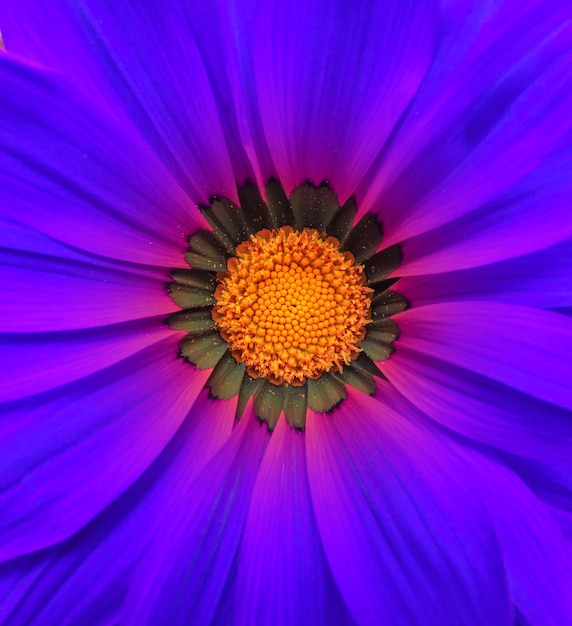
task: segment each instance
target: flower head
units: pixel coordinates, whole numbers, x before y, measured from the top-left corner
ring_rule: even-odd
[[[317,2],[149,2],[142,7],[121,0],[0,1],[0,25],[6,50],[0,57],[1,350],[3,364],[0,476],[0,621],[8,625],[39,624],[500,624],[572,624],[570,537],[571,360],[572,342],[570,271],[572,224],[571,10],[566,3],[398,0],[373,3]]]

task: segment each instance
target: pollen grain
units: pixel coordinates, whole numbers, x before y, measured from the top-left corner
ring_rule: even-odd
[[[216,303],[212,310],[212,316],[224,340],[228,342],[234,359],[245,364],[248,374],[254,378],[266,377],[273,384],[279,385],[285,382],[295,386],[302,386],[308,378],[317,380],[324,372],[339,371],[357,357],[360,351],[358,344],[365,336],[365,326],[369,321],[371,290],[366,286],[363,266],[356,264],[350,252],[341,252],[339,241],[314,229],[294,230],[288,225],[276,230],[261,230],[236,248],[236,256],[228,260],[227,271],[218,275],[219,284],[215,292]]]

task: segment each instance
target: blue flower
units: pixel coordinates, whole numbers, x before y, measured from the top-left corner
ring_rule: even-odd
[[[556,625],[572,623],[571,510],[572,380],[572,162],[571,7],[566,3],[466,0],[187,2],[150,0],[142,7],[124,0],[0,1],[0,26],[6,51],[0,54],[0,332],[2,361],[0,487],[0,623],[8,625],[222,625],[227,624]],[[260,189],[273,220],[266,184],[279,179],[295,214],[294,192],[303,184],[336,192],[335,209],[327,209],[328,230],[341,207],[356,206],[353,234],[337,242],[363,269],[396,334],[374,333],[375,305],[350,363],[315,377],[340,389],[326,412],[308,399],[304,429],[281,414],[266,424],[259,397],[228,389],[243,357],[234,351],[230,374],[213,379],[217,365],[178,358],[188,334],[171,321],[196,310],[169,296],[171,277],[192,274],[184,258],[189,236],[215,228],[211,248],[223,245],[233,220],[213,226],[208,204],[225,197],[231,217],[257,223],[243,188]],[[350,378],[358,352],[366,356],[368,375]],[[379,266],[389,250],[399,252],[399,263]],[[221,329],[225,354],[235,347]],[[201,321],[218,325],[215,309]],[[201,307],[220,297],[212,288]],[[310,396],[314,378],[300,380]],[[382,227],[382,243],[369,235]]]

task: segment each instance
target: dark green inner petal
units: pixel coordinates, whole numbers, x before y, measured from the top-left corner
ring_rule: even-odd
[[[187,359],[199,369],[208,369],[214,367],[219,361],[228,349],[228,344],[223,340],[218,332],[214,332],[207,335],[196,337],[190,336],[183,339],[180,345],[180,352],[181,356]]]
[[[304,228],[314,228],[320,231],[324,231],[333,218],[340,209],[337,196],[327,184],[323,184],[316,188],[312,183],[306,183],[295,188],[290,197],[290,201],[294,215],[297,228],[301,230]]]
[[[283,407],[286,394],[285,385],[276,386],[265,380],[263,385],[257,389],[254,399],[254,409],[258,418],[267,422],[270,429],[274,429]]]
[[[198,270],[215,271],[222,271],[226,270],[226,262],[229,257],[221,240],[217,237],[215,233],[201,229],[199,229],[189,238],[189,249],[185,254],[185,258],[191,267]]]
[[[342,376],[343,381],[351,386],[360,390],[368,395],[373,395],[376,390],[376,384],[372,375],[368,372],[354,365],[355,361],[349,364],[349,366],[345,367]]]
[[[376,391],[375,377],[385,378],[376,363],[389,358],[393,350],[393,343],[400,333],[397,323],[390,317],[406,309],[409,303],[401,294],[390,289],[398,279],[388,277],[396,271],[402,262],[401,246],[396,245],[377,251],[382,239],[382,227],[375,215],[367,214],[354,224],[357,213],[356,201],[352,196],[340,207],[336,193],[326,183],[316,186],[310,181],[296,187],[289,198],[279,180],[271,179],[265,187],[265,202],[256,186],[248,182],[238,188],[240,206],[225,198],[212,196],[209,206],[199,207],[213,231],[199,229],[189,238],[189,248],[184,257],[193,269],[174,269],[170,275],[173,281],[167,285],[171,297],[182,310],[169,316],[167,323],[173,328],[188,333],[180,345],[180,355],[200,369],[214,368],[207,382],[213,398],[228,399],[238,395],[236,418],[241,417],[251,396],[256,415],[273,430],[282,412],[291,426],[304,429],[307,408],[317,411],[330,411],[347,397],[346,384],[372,396]],[[312,228],[338,239],[342,250],[351,252],[357,264],[363,264],[367,283],[373,290],[371,305],[371,322],[365,325],[365,338],[357,345],[361,352],[340,372],[325,372],[317,379],[309,379],[301,386],[251,377],[242,363],[240,353],[234,352],[217,330],[218,326],[212,315],[212,308],[216,304],[215,291],[226,273],[228,259],[235,256],[238,246],[263,229],[276,229],[289,224],[296,229]]]
[[[177,330],[185,331],[193,336],[203,335],[211,332],[215,330],[215,324],[212,318],[210,308],[185,310],[172,314],[168,320],[171,327]]]
[[[211,396],[221,399],[229,399],[238,394],[240,391],[245,373],[245,367],[242,363],[238,363],[232,356],[228,350],[215,367],[207,382],[207,385],[211,391]]]
[[[367,259],[364,263],[367,280],[369,285],[378,283],[384,280],[402,264],[402,256],[401,247],[397,244],[380,251]]]
[[[307,390],[307,383],[303,387],[296,387],[289,385],[285,386],[286,390],[286,396],[283,408],[286,418],[290,425],[296,428],[303,429],[305,426],[307,406],[308,391]]]
[[[344,245],[351,231],[357,212],[355,198],[351,197],[341,207],[337,214],[336,214],[327,228],[327,234],[336,238],[337,238],[342,246]]]
[[[249,227],[243,213],[239,207],[231,201],[225,198],[212,197],[210,207],[202,206],[199,207],[203,215],[212,228],[215,233],[225,244],[227,251],[234,256],[236,246],[240,243],[248,238],[253,233]]]
[[[382,227],[376,217],[370,214],[366,214],[352,229],[347,239],[342,248],[351,252],[355,258],[356,263],[360,264],[374,254],[381,242],[382,238]]]
[[[243,414],[249,399],[257,393],[263,386],[265,381],[262,379],[253,379],[247,374],[245,374],[243,380],[239,393],[236,415],[238,420]]]
[[[335,407],[339,402],[346,398],[347,394],[345,388],[344,382],[329,372],[325,372],[318,380],[308,380],[308,407],[315,411],[323,412],[328,411]]]
[[[272,228],[276,229],[288,224],[294,224],[294,215],[290,203],[282,185],[277,179],[271,179],[265,187],[266,200],[268,208],[270,212],[272,221]]]
[[[198,287],[193,288],[176,283],[170,283],[168,286],[169,293],[171,297],[177,305],[184,309],[196,308],[214,305],[216,301],[213,295],[214,292],[206,289],[202,289]]]
[[[379,317],[388,317],[401,312],[407,309],[409,305],[407,301],[403,295],[397,292],[388,290],[385,290],[380,293],[376,293],[372,301],[372,320],[375,320]]]
[[[254,232],[258,231],[265,228],[272,229],[272,218],[268,207],[262,198],[259,189],[249,181],[242,186],[238,186],[238,193],[241,206],[245,216]]]

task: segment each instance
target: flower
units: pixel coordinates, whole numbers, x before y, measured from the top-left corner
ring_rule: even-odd
[[[565,3],[465,0],[386,0],[377,3],[313,2],[145,2],[53,0],[49,3],[22,1],[0,4],[0,24],[6,49],[0,59],[0,208],[2,223],[2,401],[0,618],[3,624],[452,624],[572,624],[570,544],[571,280],[571,8]],[[403,256],[389,289],[410,306],[391,316],[399,331],[391,357],[379,363],[373,396],[344,383],[346,396],[327,412],[308,409],[304,431],[277,417],[274,429],[257,419],[251,399],[235,421],[239,397],[213,397],[212,367],[196,368],[177,356],[188,333],[165,323],[181,310],[169,296],[170,275],[184,269],[188,237],[209,227],[198,207],[214,196],[240,204],[240,186],[262,189],[275,177],[290,195],[298,185],[327,183],[343,204],[355,197],[358,219],[371,214],[383,225],[382,251],[397,246]],[[227,302],[215,293],[218,324]]]

